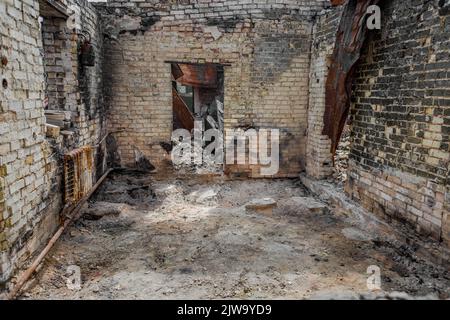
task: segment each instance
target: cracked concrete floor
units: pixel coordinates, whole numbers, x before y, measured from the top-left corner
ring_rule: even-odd
[[[291,197],[310,196],[298,180],[210,181],[196,177],[161,177],[127,172],[113,174],[93,198],[84,217],[67,230],[51,252],[22,297],[28,299],[260,299],[357,298],[368,293],[367,283],[369,266],[375,265],[381,267],[382,292],[400,291],[413,296],[431,295],[437,298],[448,298],[450,294],[450,273],[417,257],[412,249],[385,238],[383,230],[372,226],[369,231],[350,218],[339,215],[331,208],[321,213],[313,213],[301,207],[297,209],[285,205]],[[245,204],[252,200],[270,197],[279,203],[272,216],[246,213]],[[66,285],[67,269],[71,264],[81,267],[82,286],[80,290],[69,290]]]

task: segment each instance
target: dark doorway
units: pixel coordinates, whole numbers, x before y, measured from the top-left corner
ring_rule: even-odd
[[[204,130],[212,129],[218,129],[223,133],[224,123],[224,71],[223,66],[215,64],[199,64],[171,63],[172,69],[173,116],[174,130],[181,129],[193,130],[195,121],[202,122]]]

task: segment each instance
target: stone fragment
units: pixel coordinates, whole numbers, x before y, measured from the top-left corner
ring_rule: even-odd
[[[46,124],[46,135],[47,137],[57,139],[60,135],[60,127],[54,125],[48,124]]]

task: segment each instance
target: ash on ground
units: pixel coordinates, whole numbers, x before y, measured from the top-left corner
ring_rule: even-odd
[[[363,299],[428,297],[445,299],[450,297],[450,275],[448,270],[419,257],[415,249],[397,239],[386,238],[396,233],[384,226],[371,225],[370,230],[357,219],[353,221],[307,192],[298,180],[269,180],[229,181],[219,178],[215,180],[199,176],[163,176],[123,172],[112,175],[93,199],[83,218],[69,228],[48,256],[43,266],[22,298],[44,299],[311,299],[319,297],[348,299],[353,298]],[[67,268],[73,265],[80,267],[82,279],[81,290],[74,291],[67,288]],[[381,291],[373,293],[368,288],[368,269],[371,265],[380,267]]]

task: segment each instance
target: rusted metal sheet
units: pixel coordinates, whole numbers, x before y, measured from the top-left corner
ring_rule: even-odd
[[[180,64],[174,63],[171,64],[173,79],[175,80],[180,79],[184,75],[179,65]]]
[[[324,118],[324,127],[323,134],[330,137],[332,144],[332,153],[335,154],[344,128],[349,114],[352,81],[354,76],[355,67],[360,57],[362,48],[368,32],[366,25],[367,10],[369,6],[378,4],[381,0],[348,0],[345,6],[337,34],[336,43],[328,76],[326,86],[326,108]],[[345,0],[331,0],[332,5],[337,5],[342,4]]]
[[[177,67],[173,66],[172,71],[174,77],[176,81],[182,84],[195,87],[212,88],[217,88],[218,81],[218,77],[216,65],[206,64],[178,64]]]
[[[87,146],[74,150],[69,153],[65,154],[64,159],[65,190],[65,202],[68,204],[77,202],[90,192],[93,186],[94,166],[93,148],[90,146]]]
[[[176,117],[177,122],[178,122],[182,125],[183,129],[186,129],[190,131],[194,129],[194,117],[190,111],[188,107],[175,89],[173,87],[173,99],[174,113],[174,117]]]
[[[345,3],[345,0],[330,0],[331,4],[334,6],[336,6],[341,5]]]

